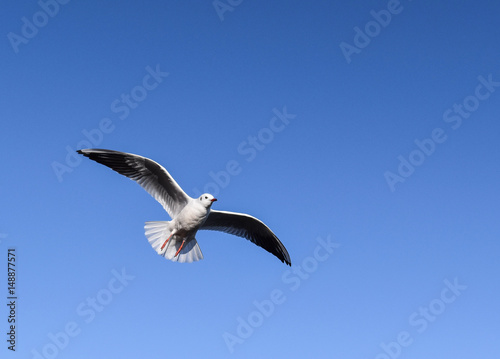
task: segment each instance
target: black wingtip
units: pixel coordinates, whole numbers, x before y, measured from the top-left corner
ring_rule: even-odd
[[[76,151],[78,153],[86,157],[93,159],[93,157],[95,157],[99,151],[104,151],[117,153],[121,153],[121,152],[106,150],[97,149],[93,148],[89,148],[85,149],[81,149]]]
[[[93,149],[79,149],[81,150],[77,150],[76,152],[86,157],[89,157],[90,158],[91,153],[92,155],[92,150],[95,150]],[[85,152],[83,151],[88,151],[86,152]],[[89,151],[91,152],[87,152]]]

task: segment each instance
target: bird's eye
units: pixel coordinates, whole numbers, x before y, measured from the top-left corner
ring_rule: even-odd
[[[205,199],[208,199],[207,195],[206,197],[205,195]]]

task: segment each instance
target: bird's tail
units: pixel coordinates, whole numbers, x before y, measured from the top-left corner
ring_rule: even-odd
[[[155,251],[160,255],[172,261],[184,263],[189,263],[203,259],[203,255],[195,238],[185,242],[180,252],[175,256],[182,243],[182,240],[173,235],[165,245],[165,242],[171,233],[170,222],[166,221],[151,221],[145,223],[145,234],[149,242]]]

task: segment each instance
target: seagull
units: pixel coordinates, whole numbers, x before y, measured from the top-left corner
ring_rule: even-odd
[[[224,211],[212,210],[211,206],[217,200],[213,195],[206,193],[197,198],[193,198],[187,195],[164,167],[152,160],[138,155],[105,149],[82,149],[77,152],[135,181],[160,203],[172,219],[171,221],[150,221],[145,223],[145,235],[153,248],[157,253],[165,258],[175,262],[188,263],[203,259],[203,255],[195,237],[198,230],[214,230],[229,233],[249,240],[274,255],[285,264],[291,266],[290,257],[285,247],[273,232],[260,220],[247,214]]]

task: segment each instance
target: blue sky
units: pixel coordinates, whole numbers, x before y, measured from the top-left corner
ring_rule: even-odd
[[[329,1],[173,1],[3,2],[2,6],[0,145],[2,150],[0,256],[5,271],[9,247],[16,252],[16,352],[7,349],[8,306],[0,307],[3,358],[225,358],[478,358],[498,358],[498,309],[499,201],[500,59],[497,1],[426,2],[410,0],[345,3]],[[144,221],[169,219],[163,208],[134,182],[73,152],[88,145],[144,155],[164,165],[190,196],[209,188],[218,199],[213,208],[253,214],[270,226],[289,250],[293,266],[289,268],[267,252],[242,239],[218,232],[201,232],[196,236],[206,259],[195,264],[175,264],[155,254],[143,234]],[[6,272],[0,281],[2,297],[7,302]]]

